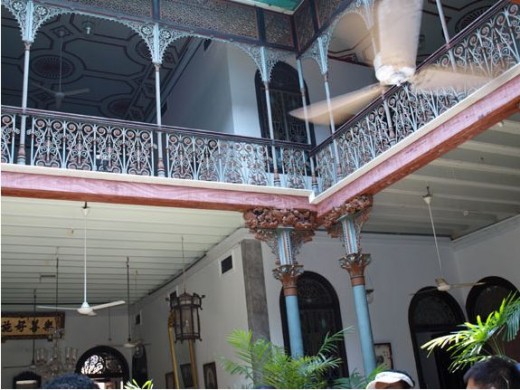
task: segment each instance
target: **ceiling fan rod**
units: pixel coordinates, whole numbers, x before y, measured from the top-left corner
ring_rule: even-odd
[[[431,207],[431,201],[433,197],[431,193],[430,194],[430,189],[428,185],[427,188],[427,194],[423,196],[423,200],[424,200],[428,207],[429,215],[433,233],[436,250],[437,257],[439,265],[441,277],[443,274],[442,269],[442,265],[439,248],[438,245],[437,237],[435,228],[433,218]]]
[[[83,207],[84,219],[84,303],[88,302],[87,301],[87,223],[88,207],[87,202],[85,202]]]

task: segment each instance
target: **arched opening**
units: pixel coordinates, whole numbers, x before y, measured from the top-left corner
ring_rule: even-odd
[[[484,284],[472,287],[468,295],[466,302],[466,309],[469,321],[475,323],[477,316],[481,317],[483,321],[488,317],[490,313],[498,309],[504,299],[513,293],[519,294],[519,290],[509,281],[500,277],[494,276],[489,276],[478,281]],[[515,339],[504,345],[506,355],[518,361],[520,360],[520,334]]]
[[[317,273],[306,271],[297,279],[298,302],[302,332],[304,355],[315,355],[318,351],[323,342],[326,333],[333,334],[343,329],[338,297],[333,287],[327,279]],[[343,363],[340,367],[329,374],[330,379],[348,375],[348,367],[344,341],[338,344],[338,356],[342,359]],[[282,291],[280,295],[280,305],[284,342],[284,346],[290,355],[290,351],[289,334],[287,321],[285,299]]]
[[[304,122],[290,115],[289,112],[297,108],[302,107],[302,100],[297,71],[289,65],[280,61],[273,68],[269,85],[269,93],[271,106],[272,120],[275,140],[288,141],[302,143],[308,143],[307,134]],[[269,122],[267,112],[267,105],[265,91],[265,87],[258,70],[255,75],[255,84],[261,132],[262,138],[271,138],[269,128]],[[315,143],[314,129],[312,124],[309,124],[311,138],[310,142],[314,147]],[[305,87],[306,100],[309,102],[307,87]]]
[[[76,373],[85,375],[93,379],[94,381],[103,383],[105,388],[122,388],[125,383],[129,380],[129,369],[128,364],[124,356],[117,350],[108,346],[98,346],[88,350],[80,356],[76,365]]]
[[[438,348],[433,355],[428,356],[428,352],[421,349],[421,345],[432,339],[457,330],[457,326],[465,321],[464,315],[460,307],[454,298],[446,292],[441,292],[431,287],[425,287],[417,292],[410,303],[408,317],[420,388],[464,388],[461,370],[451,374],[447,368],[451,362],[450,353]]]

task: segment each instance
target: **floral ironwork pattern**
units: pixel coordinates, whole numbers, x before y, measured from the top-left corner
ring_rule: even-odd
[[[15,139],[18,134],[20,134],[20,129],[16,127],[16,116],[12,114],[5,114],[5,113],[1,115],[1,163],[14,163],[14,155]]]
[[[81,170],[101,171],[139,175],[152,175],[154,170],[152,154],[153,150],[152,133],[151,131],[128,128],[121,126],[113,126],[56,118],[48,118],[41,116],[34,116],[32,122],[32,126],[28,131],[31,141],[31,165]]]
[[[457,90],[450,88],[427,93],[415,91],[412,85],[406,83],[398,87],[393,88],[364,111],[341,127],[330,141],[321,145],[313,156],[316,160],[316,172],[321,191],[325,190],[374,159],[470,95],[475,89]],[[448,70],[453,66],[469,69],[472,73],[493,78],[516,65],[520,62],[520,28],[519,5],[513,4],[493,9],[481,22],[454,39],[449,49],[439,52],[427,62]],[[337,149],[337,159],[333,152]]]

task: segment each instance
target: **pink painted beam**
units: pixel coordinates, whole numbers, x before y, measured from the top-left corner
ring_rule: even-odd
[[[302,196],[239,191],[194,187],[107,180],[69,176],[60,176],[2,171],[2,196],[28,197],[49,199],[72,200],[125,204],[177,207],[218,210],[241,211],[258,206],[281,208],[302,208],[316,210],[313,206],[308,204],[308,196]]]
[[[318,205],[318,218],[332,209],[361,194],[375,194],[427,164],[435,159],[487,129],[498,122],[519,111],[520,95],[520,76],[517,76],[427,134],[355,180],[342,189],[323,200]]]

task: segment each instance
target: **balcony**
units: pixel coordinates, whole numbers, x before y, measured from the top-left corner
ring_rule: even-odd
[[[461,66],[493,80],[477,91],[470,89],[462,91],[453,89],[432,93],[418,93],[407,83],[391,89],[342,126],[330,137],[312,150],[309,145],[282,142],[189,129],[71,114],[3,106],[1,159],[2,163],[127,175],[149,176],[188,180],[312,190],[316,194],[323,193],[361,170],[376,166],[397,151],[402,149],[478,99],[482,98],[518,74],[520,34],[519,5],[500,2],[439,50],[422,65],[432,64],[449,69],[453,66]]]

